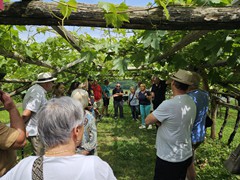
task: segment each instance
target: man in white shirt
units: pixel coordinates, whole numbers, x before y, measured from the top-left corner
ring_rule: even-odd
[[[44,147],[40,140],[38,136],[37,125],[38,124],[37,113],[40,109],[47,101],[46,97],[46,93],[52,90],[53,84],[53,82],[58,78],[53,78],[51,74],[52,73],[47,72],[45,73],[41,73],[38,75],[38,79],[33,86],[29,88],[24,98],[23,103],[23,113],[22,115],[24,120],[27,125],[26,128],[27,133],[28,131],[28,139],[31,143],[33,150],[33,154],[35,155],[39,155],[39,156],[44,154]]]
[[[173,98],[168,100],[163,101],[152,113],[147,116],[145,120],[147,124],[152,124],[157,123],[159,126],[157,133],[156,143],[157,153],[156,152],[157,158],[155,168],[155,174],[154,179],[172,179],[185,180],[187,169],[190,164],[191,164],[192,158],[191,131],[193,122],[194,122],[196,114],[196,107],[194,101],[186,93],[191,82],[192,74],[190,71],[180,70],[172,76],[171,88],[173,93]]]

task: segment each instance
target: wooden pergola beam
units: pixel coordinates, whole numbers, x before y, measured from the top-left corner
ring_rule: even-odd
[[[168,8],[170,19],[166,19],[165,15],[162,8],[156,7],[149,9],[145,7],[129,7],[128,13],[130,23],[125,23],[121,28],[132,29],[167,30],[208,30],[231,29],[240,29],[240,7],[236,6],[220,7],[192,7],[170,6]],[[41,25],[56,26],[61,25],[61,21],[56,16],[62,17],[59,9],[57,7],[58,4],[54,2],[50,3],[39,1],[22,1],[24,2],[4,3],[5,9],[0,12],[0,24],[9,25]],[[78,3],[78,8],[76,12],[72,12],[69,18],[64,21],[64,25],[71,26],[105,27],[106,27],[106,23],[103,11],[95,4],[90,4]]]

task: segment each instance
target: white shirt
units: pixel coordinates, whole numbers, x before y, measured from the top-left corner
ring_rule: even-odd
[[[189,96],[185,94],[186,95],[180,95],[176,96],[172,99],[163,101],[153,113],[154,117],[155,117],[161,122],[161,126],[159,126],[157,133],[156,143],[157,151],[157,155],[159,158],[169,162],[181,162],[191,157],[192,155],[191,135],[192,125],[195,119],[196,113],[196,107],[194,101]]]
[[[47,157],[43,156],[43,179],[46,180],[116,180],[116,179],[111,168],[107,163],[96,156],[88,156],[76,154],[72,156],[58,157]],[[32,168],[34,161],[38,156],[30,156],[20,161],[13,169],[12,169],[5,175],[0,180],[32,180]]]
[[[37,84],[36,84],[29,88],[24,98],[23,103],[23,110],[25,110],[26,109],[31,111],[32,113],[29,121],[27,125],[26,130],[29,134],[29,136],[35,136],[38,134],[37,127],[38,120],[36,116],[37,113],[43,105],[47,102],[46,95],[47,92],[46,91],[43,87]]]

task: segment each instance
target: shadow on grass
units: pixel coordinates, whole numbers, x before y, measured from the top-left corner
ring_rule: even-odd
[[[136,122],[132,120],[130,116],[130,112],[127,106],[124,107],[125,113],[125,118],[123,119],[104,118],[98,125],[98,154],[101,158],[109,163],[112,168],[117,179],[122,180],[129,179],[144,180],[153,179],[153,175],[155,163],[155,143],[156,129],[148,130],[145,129],[141,130],[139,129],[140,121]]]

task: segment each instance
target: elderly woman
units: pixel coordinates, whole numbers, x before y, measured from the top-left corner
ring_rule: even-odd
[[[97,134],[96,121],[92,114],[87,110],[86,110],[88,106],[89,100],[88,93],[86,90],[80,89],[75,89],[72,93],[71,97],[81,102],[82,105],[84,109],[84,133],[82,142],[80,146],[76,148],[78,153],[86,155],[91,155],[96,154],[97,138]]]
[[[43,106],[38,114],[39,118],[38,129],[40,137],[46,148],[44,157],[30,156],[21,161],[2,178],[3,180],[8,179],[13,180],[25,180],[39,179],[51,180],[49,179],[58,180],[77,180],[81,179],[88,180],[109,180],[116,179],[109,165],[96,156],[88,156],[77,154],[75,152],[77,146],[79,146],[82,140],[84,129],[83,123],[84,119],[83,115],[84,115],[81,103],[69,97],[63,97],[59,98],[53,99]]]

